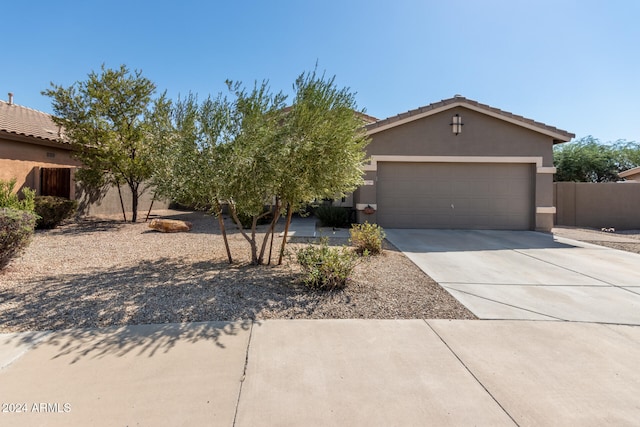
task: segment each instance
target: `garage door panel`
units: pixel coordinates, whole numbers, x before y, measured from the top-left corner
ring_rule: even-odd
[[[384,227],[393,228],[466,228],[489,229],[530,229],[533,222],[533,174],[531,165],[523,164],[407,163],[379,162],[377,187],[378,223]]]

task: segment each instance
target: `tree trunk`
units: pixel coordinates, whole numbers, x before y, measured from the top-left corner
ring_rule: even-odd
[[[132,194],[132,222],[135,223],[137,222],[138,205],[139,197],[138,190],[138,186],[136,185],[130,185],[130,187]]]
[[[257,246],[256,237],[257,220],[257,216],[253,216],[252,222],[251,237],[250,243],[251,249],[251,259],[252,259],[251,263],[254,265],[258,265],[259,263]]]
[[[243,227],[242,224],[237,215],[234,204],[229,204],[229,209],[231,214],[234,221],[238,227],[242,235],[247,241],[250,245],[251,248],[252,264],[257,264],[257,248],[255,242],[255,222],[257,221],[257,217],[254,217],[254,222],[252,228],[252,235],[253,236],[249,237]]]
[[[291,220],[293,211],[290,204],[288,202],[287,207],[287,221],[286,219],[284,234],[277,265],[281,265],[282,263],[284,253],[288,234],[289,227]]]
[[[228,241],[227,237],[226,230],[224,223],[224,219],[222,215],[222,208],[219,202],[216,199],[215,205],[216,215],[218,218],[218,220],[224,242],[229,264],[233,264],[233,261]]]
[[[117,186],[119,197],[120,202],[123,216],[123,221],[125,222],[127,221],[126,217],[126,213],[124,205],[119,183],[116,183]]]
[[[147,222],[149,218],[150,214],[152,210],[153,205],[155,201],[155,195],[152,199],[148,212],[145,219],[145,222]]]
[[[263,240],[261,247],[260,253],[258,259],[259,264],[263,264],[264,260],[264,255],[266,250],[266,246],[269,239],[270,234],[273,235],[275,227],[279,217],[279,203],[280,202],[276,201],[276,205],[274,211],[274,216],[272,220],[269,228]]]
[[[281,202],[280,202],[279,198],[276,198],[276,213],[274,217],[275,220],[276,218],[276,224],[274,224],[271,233],[271,239],[267,264],[270,265],[271,263],[272,254],[274,237],[275,231],[275,225],[276,225],[280,215]]]

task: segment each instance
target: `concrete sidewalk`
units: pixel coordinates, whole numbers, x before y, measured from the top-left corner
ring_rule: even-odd
[[[317,225],[319,221],[315,216],[304,217],[294,216],[291,221],[288,234],[288,238],[292,238],[296,237],[301,238],[319,238],[323,237],[338,238],[349,238],[350,236],[349,228],[341,228],[321,227]],[[284,232],[279,232],[280,237],[284,236]]]
[[[0,425],[14,426],[127,425],[174,426],[366,426],[413,425],[462,426],[473,425],[568,426],[637,425],[640,413],[637,397],[640,393],[640,327],[541,321],[356,320],[271,320],[258,322],[174,324],[0,335]]]

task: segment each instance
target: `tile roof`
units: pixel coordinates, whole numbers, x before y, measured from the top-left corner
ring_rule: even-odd
[[[520,125],[554,137],[561,142],[570,141],[575,135],[564,130],[511,113],[499,109],[464,97],[457,94],[455,97],[443,100],[372,123],[365,127],[369,132],[374,133],[403,123],[421,118],[442,111],[459,106],[465,107],[506,120],[512,123]]]
[[[64,146],[69,144],[60,140],[61,135],[59,126],[52,120],[52,116],[46,113],[15,104],[10,104],[4,101],[0,101],[0,131],[20,136],[30,137],[49,142],[57,142]]]

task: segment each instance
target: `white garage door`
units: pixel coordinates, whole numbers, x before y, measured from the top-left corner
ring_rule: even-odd
[[[532,230],[534,218],[534,173],[532,164],[439,163],[413,163],[379,162],[377,185],[378,222],[381,226],[389,228],[428,228]]]

